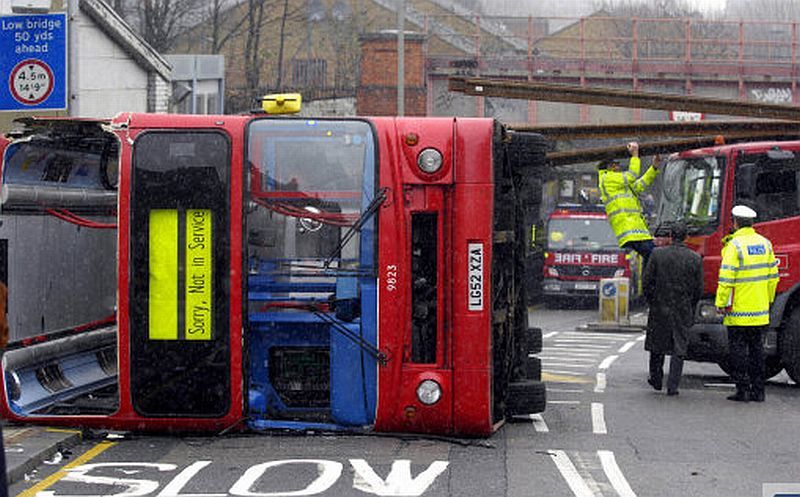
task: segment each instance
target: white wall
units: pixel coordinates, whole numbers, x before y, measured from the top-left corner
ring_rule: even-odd
[[[70,47],[70,51],[77,49],[79,56],[71,59],[77,67],[70,67],[70,77],[77,77],[77,85],[70,85],[72,89],[77,88],[76,94],[70,101],[71,110],[70,115],[78,117],[110,117],[122,111],[133,111],[146,112],[148,108],[148,73],[117,44],[111,39],[83,12],[79,12],[69,27],[77,36],[71,38],[76,41],[77,47]]]

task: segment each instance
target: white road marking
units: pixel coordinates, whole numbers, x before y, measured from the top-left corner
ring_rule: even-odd
[[[596,383],[594,391],[597,393],[604,393],[606,386],[606,377],[605,373],[599,372],[596,375]]]
[[[616,462],[613,452],[605,450],[598,450],[598,455],[605,473],[614,489],[620,497],[636,497],[635,493],[630,486],[625,478]]]
[[[602,403],[593,402],[591,405],[591,411],[593,431],[594,434],[607,434],[607,429],[604,418],[604,407]]]
[[[541,372],[548,373],[566,375],[579,376],[583,376],[587,373],[585,372],[572,371],[560,370],[554,370],[547,368],[548,369],[543,368]]]
[[[549,429],[543,418],[541,414],[531,414],[530,417],[533,423],[536,432],[549,432]],[[551,388],[547,390],[552,390]]]
[[[554,346],[559,346],[559,344],[563,344],[561,346],[579,347],[583,348],[598,349],[604,349],[611,348],[615,345],[602,345],[584,340],[558,339],[554,341]]]
[[[598,367],[600,369],[608,369],[611,365],[618,357],[618,355],[612,355],[607,357],[602,361]]]
[[[557,450],[550,452],[552,459],[575,496],[576,497],[595,497],[595,495],[589,487],[584,479],[580,475],[572,462],[569,458],[565,451]]]
[[[624,353],[628,351],[635,345],[636,345],[636,341],[630,341],[623,345],[617,352],[621,354]]]
[[[561,332],[555,331],[554,332],[550,332],[546,334],[543,335],[543,338],[550,338],[559,334]]]
[[[646,335],[643,335],[639,337],[635,340],[638,341],[644,341],[646,337]]]
[[[734,388],[736,384],[732,383],[704,383],[704,387],[711,387],[730,388]]]
[[[553,349],[549,347],[542,353],[551,354],[556,354],[573,355],[579,357],[592,357],[599,356],[603,352],[574,352],[571,350],[557,349]]]
[[[547,392],[562,393],[581,393],[585,391],[582,389],[571,389],[551,388],[547,388]]]
[[[548,399],[547,404],[580,404],[580,401],[566,400],[549,400]]]
[[[591,364],[577,364],[570,362],[556,362],[546,361],[543,363],[549,367],[566,367],[585,368],[589,368],[593,366],[594,361],[591,361]]]
[[[574,332],[566,332],[562,334],[568,338],[578,337],[581,338],[585,338],[605,340],[626,340],[630,339],[630,335],[626,334],[596,333]]]

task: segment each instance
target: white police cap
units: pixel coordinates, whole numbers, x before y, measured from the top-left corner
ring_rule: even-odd
[[[757,217],[757,213],[752,208],[742,205],[735,205],[732,210],[732,215],[735,217],[747,219],[754,219]]]

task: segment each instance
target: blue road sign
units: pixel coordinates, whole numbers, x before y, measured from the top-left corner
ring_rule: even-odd
[[[0,16],[0,111],[53,110],[67,109],[67,13],[54,14]]]

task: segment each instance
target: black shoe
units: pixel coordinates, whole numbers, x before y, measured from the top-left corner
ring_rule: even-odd
[[[662,388],[662,384],[660,381],[658,382],[651,378],[647,378],[647,383],[653,387],[656,390],[660,391]]]
[[[677,390],[668,390],[666,394],[668,396],[675,396],[679,395],[679,391]]]
[[[765,397],[764,393],[758,394],[751,392],[749,395],[749,400],[755,402],[764,402],[765,398]]]
[[[748,402],[750,397],[746,394],[739,392],[736,393],[727,397],[727,400],[742,402]]]

